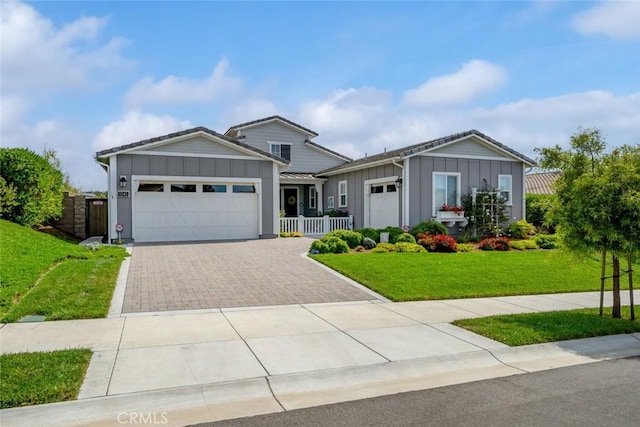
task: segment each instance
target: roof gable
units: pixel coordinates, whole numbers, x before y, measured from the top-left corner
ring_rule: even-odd
[[[461,142],[472,137],[476,140],[488,145],[492,150],[498,151],[511,158],[522,162],[530,166],[535,166],[535,161],[493,139],[474,129],[469,131],[459,133],[436,139],[400,148],[375,155],[355,160],[346,164],[319,172],[318,175],[331,175],[354,169],[366,168],[373,164],[389,163],[393,161],[418,155],[428,152],[434,152],[440,147]],[[454,157],[458,154],[448,153],[442,153]]]
[[[276,122],[305,135],[310,138],[317,136],[319,135],[314,131],[304,127],[296,123],[277,115],[272,116],[244,123],[232,126],[224,134],[231,137],[237,137],[239,131],[243,129],[259,126],[269,123]]]
[[[171,152],[174,154],[183,153],[196,152],[195,154],[211,154],[216,155],[243,154],[262,158],[274,161],[281,164],[288,164],[287,160],[278,157],[211,130],[204,127],[198,127],[189,129],[108,149],[100,151],[96,153],[96,158],[103,158],[125,153],[150,151]],[[209,148],[210,153],[197,152],[200,149],[208,150],[205,146],[208,140],[211,145]]]

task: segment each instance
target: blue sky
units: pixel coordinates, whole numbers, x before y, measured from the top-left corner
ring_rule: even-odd
[[[222,133],[232,125],[278,113],[320,133],[315,141],[354,158],[475,128],[531,157],[533,148],[566,143],[579,126],[600,128],[611,146],[640,142],[640,13],[640,1],[622,2],[455,2],[166,2],[144,1],[24,2],[2,0],[1,37],[1,146],[26,146],[40,153],[45,147],[56,149],[73,184],[85,190],[106,188],[106,175],[92,159],[96,151],[195,126],[205,126]]]

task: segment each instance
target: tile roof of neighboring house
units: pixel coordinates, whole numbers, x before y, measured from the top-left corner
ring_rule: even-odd
[[[553,184],[560,176],[562,172],[550,172],[532,173],[526,175],[526,192],[530,194],[554,194]]]
[[[275,116],[271,116],[240,124],[232,126],[225,133],[225,135],[229,134],[230,132],[234,134],[240,129],[252,126],[266,122],[277,120],[281,121],[289,125],[302,131],[312,137],[318,135],[315,131],[311,130],[278,115],[273,115]]]
[[[253,152],[262,156],[270,158],[284,164],[290,163],[289,161],[253,147],[225,135],[220,134],[205,127],[201,126],[161,136],[139,141],[132,143],[100,151],[95,154],[97,158],[138,147],[147,145],[167,140],[181,136],[202,132],[223,140],[231,144],[236,145],[242,148]]]
[[[474,129],[469,131],[459,133],[436,139],[408,146],[355,160],[349,163],[321,171],[316,175],[321,175],[327,173],[334,173],[344,169],[349,169],[359,166],[364,166],[367,164],[386,160],[390,160],[397,157],[403,157],[430,149],[468,136],[475,135],[510,153],[516,157],[531,165],[536,165],[535,161],[512,149]]]

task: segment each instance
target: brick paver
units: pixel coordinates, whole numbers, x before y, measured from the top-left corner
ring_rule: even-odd
[[[311,238],[289,238],[231,242],[173,244],[134,245],[123,306],[124,313],[256,306],[347,301],[372,300],[373,296],[339,278],[300,255],[310,246]]]

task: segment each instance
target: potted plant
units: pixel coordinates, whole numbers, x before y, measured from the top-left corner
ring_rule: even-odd
[[[441,218],[455,218],[464,217],[464,210],[461,206],[453,205],[449,205],[445,203],[439,208],[438,215]]]

